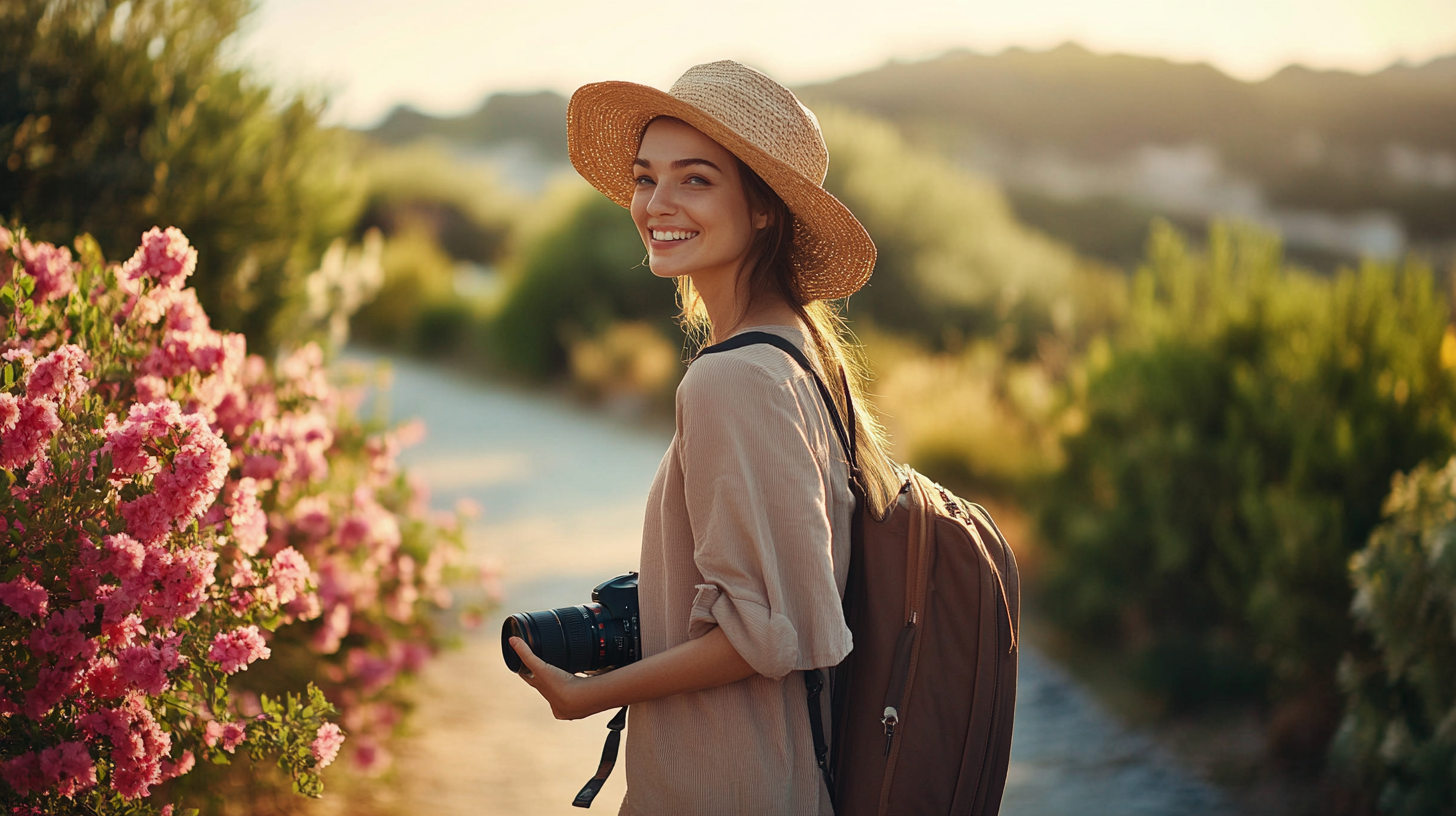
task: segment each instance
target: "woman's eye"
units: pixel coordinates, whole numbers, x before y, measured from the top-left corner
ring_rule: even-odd
[[[650,185],[654,181],[648,176],[643,175],[636,177],[635,182],[638,186]]]
[[[710,183],[704,178],[700,176],[690,176],[685,181],[686,184],[701,186],[705,186]]]

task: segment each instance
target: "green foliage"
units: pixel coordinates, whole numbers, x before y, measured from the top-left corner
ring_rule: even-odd
[[[1040,521],[1052,555],[1045,594],[1051,611],[1070,628],[1151,655],[1176,655],[1183,670],[1149,677],[1174,705],[1196,703],[1202,695],[1253,693],[1268,677],[1275,700],[1309,689],[1332,689],[1335,665],[1350,643],[1348,561],[1379,520],[1380,500],[1393,473],[1452,452],[1456,383],[1441,357],[1447,314],[1424,267],[1373,264],[1325,280],[1284,267],[1277,238],[1250,229],[1214,225],[1206,251],[1192,251],[1170,227],[1158,225],[1150,238],[1147,263],[1137,272],[1133,305],[1126,327],[1110,347],[1091,355],[1075,433],[1064,440],[1066,464],[1041,493]],[[1184,681],[1214,675],[1225,677],[1222,689]]]
[[[891,125],[864,116],[830,109],[820,117],[832,159],[825,187],[842,200],[865,226],[880,250],[875,272],[865,289],[850,298],[850,317],[868,314],[879,326],[940,347],[967,339],[1003,336],[1011,350],[1024,358],[1034,352],[1037,335],[1070,328],[1071,307],[1066,290],[1076,262],[1070,252],[1019,224],[1000,192],[990,181],[956,169],[942,157],[909,147]]]
[[[353,317],[352,325],[359,338],[371,343],[413,349],[421,317],[426,311],[454,300],[453,261],[427,232],[417,227],[410,227],[386,240],[382,258],[383,282],[380,292]]]
[[[58,242],[87,231],[111,254],[133,247],[144,230],[159,224],[177,225],[189,236],[201,255],[194,285],[218,327],[245,332],[256,349],[289,337],[301,305],[301,282],[330,241],[353,223],[361,201],[350,171],[351,141],[341,132],[320,127],[321,102],[301,96],[282,98],[223,61],[221,53],[253,5],[251,0],[15,0],[0,5],[0,146],[0,217],[26,221],[36,239]]]
[[[449,257],[485,265],[499,263],[510,248],[509,242],[519,202],[501,187],[495,175],[485,167],[466,165],[431,143],[401,148],[368,150],[362,172],[366,204],[354,232],[360,234],[375,226],[389,236],[411,231],[428,233]]]
[[[1353,612],[1357,625],[1371,637],[1341,665],[1340,680],[1346,695],[1346,715],[1335,744],[1335,756],[1351,766],[1361,784],[1378,793],[1380,809],[1391,816],[1426,814],[1456,814],[1456,462],[1455,458],[1439,469],[1427,464],[1396,478],[1385,506],[1386,520],[1371,536],[1367,547],[1351,559],[1351,575],[1355,589]]]
[[[617,320],[647,320],[669,331],[675,292],[670,282],[656,278],[644,263],[644,247],[628,213],[593,190],[575,185],[569,190],[563,190],[534,217],[544,228],[527,240],[513,265],[510,282],[490,330],[490,353],[505,369],[537,378],[566,372],[569,362],[568,348],[573,338],[598,336]]]

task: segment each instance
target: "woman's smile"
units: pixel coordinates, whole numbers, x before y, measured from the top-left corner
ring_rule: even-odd
[[[694,230],[678,230],[650,228],[651,240],[656,244],[661,244],[663,249],[678,244],[696,237],[699,233]]]

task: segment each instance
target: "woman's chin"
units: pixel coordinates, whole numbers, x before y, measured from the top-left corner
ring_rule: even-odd
[[[648,265],[650,270],[656,277],[667,279],[674,279],[682,276],[689,271],[673,264],[661,263],[653,263],[649,261]]]

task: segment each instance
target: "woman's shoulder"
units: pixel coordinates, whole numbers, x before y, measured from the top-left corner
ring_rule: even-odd
[[[706,398],[717,400],[728,399],[735,401],[745,398],[772,398],[776,395],[793,399],[794,384],[805,376],[797,363],[782,350],[767,344],[757,344],[724,351],[699,355],[690,365],[679,388],[679,400]],[[754,329],[780,335],[803,348],[802,335],[792,328],[774,326]]]

